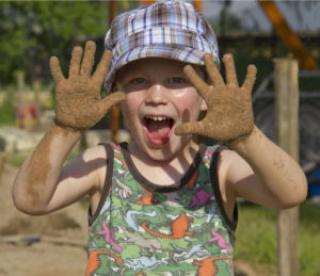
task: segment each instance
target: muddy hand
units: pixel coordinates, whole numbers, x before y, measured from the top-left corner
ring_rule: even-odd
[[[95,125],[105,115],[112,105],[117,104],[125,98],[125,94],[121,92],[112,93],[110,96],[101,99],[101,89],[111,58],[111,52],[107,51],[104,54],[94,73],[92,73],[93,68],[96,45],[93,41],[88,41],[85,46],[84,55],[81,47],[74,47],[69,68],[69,74],[68,79],[64,77],[57,57],[51,57],[50,62],[50,70],[56,84],[55,96],[56,98],[56,116],[55,120],[58,125],[76,130],[81,130],[89,128]]]
[[[184,72],[194,86],[205,101],[208,109],[205,118],[198,122],[186,123],[179,126],[174,130],[177,135],[190,134],[196,134],[204,136],[227,143],[233,142],[248,135],[252,132],[254,125],[253,115],[251,94],[256,75],[256,68],[253,64],[248,66],[246,78],[242,86],[239,86],[234,63],[232,55],[229,54],[224,56],[223,60],[226,71],[226,82],[222,77],[217,68],[211,55],[205,55],[205,61],[206,69],[209,79],[210,84],[201,79],[190,65],[185,66]]]

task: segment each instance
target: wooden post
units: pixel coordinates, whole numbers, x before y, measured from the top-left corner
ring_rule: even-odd
[[[40,106],[41,108],[40,100],[41,82],[39,78],[33,82],[33,84],[34,100],[32,104],[33,108],[33,113],[34,111],[33,118],[33,127],[37,127],[39,126],[40,114]]]
[[[275,68],[274,73],[275,93],[277,126],[278,142],[279,146],[291,155],[297,162],[299,158],[299,125],[298,115],[299,107],[298,67],[298,62],[295,60],[290,58],[276,59],[275,58],[274,63]],[[297,239],[299,210],[298,206],[290,209],[278,211],[277,221],[278,261],[278,276],[297,276],[299,268],[298,261]]]

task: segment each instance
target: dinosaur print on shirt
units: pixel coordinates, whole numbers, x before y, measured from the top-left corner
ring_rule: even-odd
[[[192,233],[188,231],[191,221],[192,223],[192,218],[187,216],[183,211],[176,219],[171,222],[171,234],[164,234],[156,231],[149,228],[147,222],[143,223],[142,226],[146,232],[156,237],[162,238],[173,239],[181,239],[187,236],[192,237]]]

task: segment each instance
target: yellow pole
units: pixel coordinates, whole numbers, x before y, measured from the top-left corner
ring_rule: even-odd
[[[156,1],[153,0],[140,0],[139,2],[141,6],[144,6],[152,4]]]
[[[111,110],[111,134],[112,132],[111,138],[114,143],[118,143],[119,141],[118,132],[119,134],[119,123],[120,113],[119,109],[115,106],[113,106]],[[107,4],[108,13],[109,17],[108,16],[109,22],[109,26],[111,26],[111,23],[114,17],[116,16],[117,12],[117,5],[116,1],[108,1]]]
[[[304,46],[300,38],[290,27],[278,8],[274,0],[270,0],[266,1],[258,0],[258,3],[266,15],[269,20],[272,24],[277,34],[285,45],[294,55],[298,59],[300,64],[302,68],[310,70],[314,70],[318,68],[317,62],[314,58],[307,50]]]
[[[194,0],[193,3],[194,6],[197,11],[201,13],[203,12],[203,8],[202,1],[200,0]]]

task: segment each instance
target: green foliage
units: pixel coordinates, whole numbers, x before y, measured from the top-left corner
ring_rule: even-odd
[[[246,261],[252,264],[256,267],[261,266],[268,270],[268,275],[275,275],[277,261],[276,248],[276,211],[252,205],[240,205],[240,210],[239,223],[236,234],[236,243],[235,258]],[[319,263],[320,249],[320,225],[319,220],[320,206],[309,203],[303,203],[300,208],[300,216],[298,240],[299,259],[300,269],[300,275],[320,275],[320,267]]]
[[[89,38],[93,39],[103,37],[107,29],[107,7],[105,2],[89,1],[74,2],[64,1],[55,2],[37,1],[5,2],[0,2],[0,15],[1,19],[0,30],[1,37],[0,52],[2,60],[0,64],[0,74],[2,83],[7,83],[14,80],[12,72],[16,70],[23,70],[27,72],[28,80],[39,78],[48,78],[48,60],[50,55],[58,55],[63,58],[69,57],[71,48],[76,44],[80,44]]]
[[[12,166],[16,167],[20,167],[27,157],[29,153],[27,152],[21,152],[19,153],[18,152],[10,154],[7,162]]]
[[[320,266],[319,262],[320,250],[320,221],[319,223],[320,206],[311,204],[304,204],[300,210],[300,220],[301,224],[299,234],[299,254],[301,275],[320,275]]]
[[[2,105],[0,105],[0,126],[4,126],[13,125],[15,124],[15,108],[13,102],[13,100],[9,96],[13,94],[11,93],[7,93],[8,95]]]

